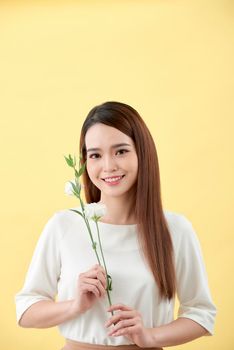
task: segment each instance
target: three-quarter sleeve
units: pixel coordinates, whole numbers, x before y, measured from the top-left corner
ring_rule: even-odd
[[[16,311],[17,323],[19,323],[20,319],[25,311],[33,304],[42,300],[54,300],[57,293],[57,286],[60,275],[60,251],[59,253],[60,231],[57,212],[46,223],[37,243],[28,269],[24,283],[23,288],[15,295]]]
[[[176,268],[177,288],[177,293],[180,305],[178,311],[178,317],[183,317],[191,319],[195,321],[205,328],[209,332],[205,335],[214,335],[214,323],[217,310],[212,300],[209,288],[206,270],[205,266],[199,241],[195,231],[190,221],[184,216],[183,217],[181,228],[180,226],[181,232],[180,239],[178,243],[179,247],[178,252]]]

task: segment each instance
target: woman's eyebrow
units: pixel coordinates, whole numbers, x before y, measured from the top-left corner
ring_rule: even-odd
[[[114,148],[117,148],[123,146],[132,146],[130,144],[126,143],[118,143],[120,144],[115,144],[111,146],[112,150]],[[86,151],[88,152],[93,151],[99,151],[102,149],[98,148],[90,148]]]

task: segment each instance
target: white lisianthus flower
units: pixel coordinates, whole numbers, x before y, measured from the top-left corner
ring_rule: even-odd
[[[85,205],[84,208],[85,214],[88,219],[98,220],[98,219],[106,214],[106,208],[105,204],[97,203],[93,202],[95,203],[90,203]]]
[[[65,187],[65,194],[70,195],[70,196],[74,195],[74,192],[71,182],[76,186],[75,180],[71,180],[71,181],[66,182]]]

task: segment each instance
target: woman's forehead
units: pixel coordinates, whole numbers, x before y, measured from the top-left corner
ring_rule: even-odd
[[[98,123],[89,128],[86,134],[85,139],[85,143],[87,148],[101,148],[107,146],[112,146],[118,144],[123,144],[131,146],[133,143],[132,139],[127,135],[116,128],[106,125],[99,123]]]

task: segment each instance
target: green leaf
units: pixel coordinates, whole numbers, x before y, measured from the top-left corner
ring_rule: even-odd
[[[86,161],[81,167],[79,170],[78,174],[78,178],[79,177],[84,173],[86,165]]]
[[[97,243],[98,242],[93,242],[92,245],[93,249],[96,249]]]
[[[79,175],[79,174],[77,170],[75,168],[75,175],[78,179]]]
[[[108,274],[107,273],[108,285],[108,290],[112,291],[110,290],[112,290],[112,277]]]
[[[70,181],[71,184],[73,188],[73,190],[75,193],[76,194],[79,196],[80,192],[79,193],[80,188],[77,188],[77,187],[74,183]]]
[[[68,159],[65,155],[64,157],[68,165],[68,166],[73,167],[73,161],[70,157],[70,154]]]
[[[70,210],[74,212],[75,212],[83,217],[83,215],[80,211],[73,209],[68,209]]]

